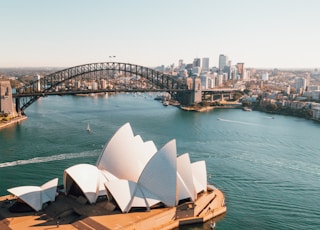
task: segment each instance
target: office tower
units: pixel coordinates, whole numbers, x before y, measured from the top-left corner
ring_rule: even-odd
[[[302,94],[306,89],[307,84],[307,80],[305,78],[299,77],[301,78],[296,78],[296,91],[298,94]]]
[[[202,58],[202,71],[205,72],[209,72],[209,58]]]
[[[41,91],[41,87],[40,82],[41,77],[37,74],[38,75],[34,76],[34,83],[35,81],[37,91],[40,92]]]
[[[183,59],[179,59],[178,64],[178,70],[182,70],[183,68],[182,69],[183,65]]]
[[[201,59],[199,58],[194,58],[193,65],[193,67],[201,67]]]
[[[220,54],[219,57],[219,71],[220,71],[222,72],[227,64],[228,61],[228,57],[226,55]]]
[[[244,63],[237,63],[237,66],[236,64],[238,73],[240,75],[240,79],[243,80],[245,68],[244,70]]]

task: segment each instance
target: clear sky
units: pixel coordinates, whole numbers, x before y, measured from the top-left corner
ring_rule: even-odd
[[[0,67],[67,67],[94,62],[111,61],[127,62],[152,67],[162,65],[178,64],[178,59],[183,59],[185,63],[191,63],[194,58],[210,57],[210,66],[217,66],[219,54],[226,54],[233,63],[244,62],[246,67],[295,68],[320,68],[320,0],[1,0],[0,5]],[[112,59],[108,56],[117,56]]]

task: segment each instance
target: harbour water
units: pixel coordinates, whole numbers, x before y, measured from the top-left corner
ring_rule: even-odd
[[[38,100],[26,110],[28,120],[0,131],[0,195],[5,195],[8,188],[24,185],[40,185],[55,177],[59,177],[59,183],[62,184],[63,169],[78,163],[87,163],[94,164],[103,147],[116,130],[126,122],[130,122],[135,134],[139,134],[145,141],[153,139],[158,149],[173,138],[177,141],[178,154],[189,153],[192,161],[205,160],[206,162],[209,182],[222,190],[226,197],[227,213],[222,220],[217,222],[217,229],[320,229],[320,201],[319,197],[320,185],[320,146],[319,141],[320,123],[290,116],[274,115],[258,112],[248,112],[237,109],[217,109],[202,113],[184,111],[172,106],[165,106],[154,100],[155,94],[120,94],[111,96],[82,97],[72,96],[51,96]],[[189,226],[183,229],[209,229],[209,223],[199,225]],[[85,131],[90,123],[91,133]]]

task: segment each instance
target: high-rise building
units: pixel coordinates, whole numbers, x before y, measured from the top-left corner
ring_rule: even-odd
[[[178,70],[182,70],[184,68],[182,68],[184,64],[183,63],[183,59],[179,59],[178,64]]]
[[[209,72],[209,58],[202,58],[202,71],[205,72]]]
[[[238,74],[237,67],[235,66],[231,66],[230,69],[230,79],[233,80],[238,80]]]
[[[199,58],[194,58],[193,65],[193,67],[201,67],[201,59]]]
[[[220,54],[219,57],[219,71],[223,71],[225,67],[226,66],[228,61],[228,57],[226,55]]]
[[[302,94],[306,89],[307,85],[307,80],[305,78],[299,77],[300,78],[296,78],[296,91],[298,94]]]
[[[37,91],[40,92],[41,90],[40,79],[41,79],[40,75],[36,74],[38,75],[34,76],[34,83],[35,81]]]
[[[238,73],[240,75],[240,79],[243,80],[244,76],[244,71],[245,71],[244,67],[244,63],[237,63],[237,66],[236,64]]]

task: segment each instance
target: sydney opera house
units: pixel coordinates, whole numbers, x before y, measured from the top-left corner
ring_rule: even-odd
[[[107,229],[119,228],[128,229],[140,228],[147,229],[172,229],[184,224],[204,222],[221,215],[226,212],[223,193],[213,186],[207,184],[207,174],[205,161],[191,162],[188,153],[177,154],[176,140],[170,141],[158,150],[153,141],[145,141],[138,135],[134,135],[130,124],[126,123],[119,129],[105,146],[95,165],[87,164],[78,164],[65,169],[63,175],[63,186],[58,186],[58,178],[53,179],[41,186],[24,186],[7,189],[10,194],[2,204],[6,205],[9,197],[16,201],[5,211],[0,211],[1,220],[0,225],[6,220],[6,225],[13,229],[18,228],[24,225],[10,225],[9,217],[11,212],[20,213],[14,216],[24,216],[26,209],[20,210],[21,204],[28,207],[31,211],[48,217],[39,223],[32,219],[27,226],[49,226],[53,224],[68,227],[67,229],[81,229],[82,225],[94,229],[101,225]]]

